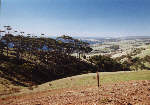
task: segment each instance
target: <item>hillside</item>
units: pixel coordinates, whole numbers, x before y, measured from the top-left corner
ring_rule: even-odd
[[[84,55],[92,51],[88,43],[82,41],[78,39],[75,39],[69,36],[63,35],[55,39],[44,37],[43,33],[42,35],[38,37],[33,35],[27,34],[23,32],[14,35],[12,28],[10,26],[6,26],[6,30],[4,31],[0,31],[2,33],[0,39],[0,86],[1,84],[0,92],[0,96],[6,95],[10,95],[21,91],[19,90],[26,87],[32,90],[34,86],[35,87],[44,83],[67,77],[84,74],[87,73],[93,73],[101,70],[96,67],[101,67],[101,65],[93,64],[95,63],[93,58],[88,58]],[[99,62],[103,61],[104,69],[103,71],[110,71],[108,72],[125,70],[121,64],[114,60],[108,57],[100,57],[103,58],[99,60]],[[76,54],[76,56],[72,56],[72,54]],[[110,67],[113,66],[113,69]]]
[[[36,105],[48,104],[48,102],[55,105],[60,103],[67,104],[73,104],[77,103],[82,104],[82,102],[86,104],[90,104],[94,103],[101,104],[110,103],[119,104],[127,102],[130,104],[130,102],[134,103],[135,102],[139,103],[140,101],[133,101],[130,96],[130,95],[134,89],[139,89],[139,91],[144,93],[147,95],[149,87],[150,73],[148,65],[150,64],[149,48],[140,48],[133,50],[133,52],[127,55],[115,58],[111,58],[109,55],[105,56],[101,55],[93,56],[88,57],[87,54],[92,51],[88,43],[82,41],[65,35],[58,37],[55,39],[48,38],[41,36],[42,37],[32,36],[24,36],[22,31],[21,35],[12,35],[8,29],[0,39],[0,100],[0,104],[11,105],[18,105],[22,104],[24,105],[32,103]],[[124,98],[124,102],[120,98],[116,101],[118,97],[111,99],[113,95],[108,95],[110,92],[110,94],[114,93],[115,96],[119,94]],[[100,87],[101,88],[97,89],[97,81],[96,72],[100,74]],[[129,101],[122,96],[123,92],[131,89],[128,94]],[[147,99],[141,101],[147,103],[148,96],[142,95]],[[38,96],[37,99],[29,99],[35,95]],[[41,97],[48,99],[50,101],[43,101]],[[139,85],[136,87],[131,87],[136,83]],[[103,98],[99,100],[96,95]],[[107,94],[107,87],[109,87],[108,94]],[[139,97],[139,94],[136,94],[135,97]],[[122,63],[121,59],[126,59]],[[147,89],[147,91],[143,91],[142,89]],[[50,99],[46,97],[53,97]],[[35,102],[41,102],[40,104]],[[65,100],[70,99],[67,101]],[[101,91],[101,93],[98,92]]]
[[[19,86],[13,87],[15,86],[10,84],[12,84],[11,82],[7,80],[4,81],[5,85],[3,84],[1,84],[1,97],[3,97],[15,94],[32,93],[41,91],[52,90],[59,89],[70,88],[70,89],[75,87],[77,88],[87,86],[97,86],[96,73],[87,73],[89,74],[85,74],[69,77],[65,78],[56,80],[39,85],[28,87],[23,87]],[[136,72],[130,71],[122,71],[118,72],[101,72],[100,75],[100,84],[102,85],[104,84],[115,83],[127,81],[136,80],[150,80],[150,71],[140,71]],[[7,84],[10,88],[8,88],[6,87]],[[1,80],[3,80],[2,77]],[[15,90],[19,89],[18,90],[18,91]],[[5,89],[7,88],[7,90]]]
[[[34,105],[54,105],[58,104],[69,105],[76,105],[74,104],[83,105],[107,105],[105,104],[120,105],[124,104],[127,105],[149,105],[150,99],[149,95],[150,93],[150,71],[141,71],[137,72],[128,72],[108,73],[101,73],[101,85],[98,89],[96,85],[96,80],[95,75],[97,74],[87,74],[76,76],[71,77],[54,81],[49,83],[44,84],[37,87],[32,90],[28,91],[25,88],[24,93],[21,93],[21,95],[10,96],[5,98],[1,98],[0,100],[0,104],[3,105],[25,105],[29,104]],[[25,91],[26,90],[26,94]]]
[[[58,59],[56,57],[56,60],[62,60],[64,61],[62,64],[63,64],[63,66],[58,64],[55,67],[55,71],[51,71],[44,66],[42,65],[36,65],[33,63],[26,61],[23,63],[18,64],[18,61],[14,58],[12,57],[0,56],[4,58],[2,59],[0,59],[0,96],[10,94],[17,92],[19,92],[20,89],[26,87],[30,88],[30,87],[39,85],[50,81],[74,75],[81,74],[89,72],[92,72],[92,66],[91,66],[85,62],[79,60],[74,57],[68,56],[67,57],[63,55],[63,56],[59,54],[58,56],[57,54]],[[65,62],[68,62],[66,65]],[[53,69],[53,66],[50,68]],[[80,67],[80,68],[77,67],[81,66]],[[55,63],[54,61],[53,63]]]
[[[68,36],[64,35],[55,39],[44,37],[43,33],[40,37],[35,36],[31,36],[30,34],[25,35],[24,31],[17,34],[14,34],[12,28],[9,26],[4,26],[7,28],[4,31],[0,30],[0,84],[0,95],[11,94],[17,92],[19,92],[20,88],[22,88],[27,87],[33,89],[30,87],[35,86],[54,80],[70,76],[77,75],[90,72],[95,72],[93,68],[94,68],[94,66],[80,59],[80,55],[78,58],[70,55],[76,51],[79,56],[81,52],[87,52],[91,51],[91,49],[88,45],[88,43],[83,42]]]

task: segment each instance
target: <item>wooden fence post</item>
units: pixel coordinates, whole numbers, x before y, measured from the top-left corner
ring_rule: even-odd
[[[99,81],[99,75],[98,70],[96,74],[97,74],[97,82],[98,88],[100,86]]]

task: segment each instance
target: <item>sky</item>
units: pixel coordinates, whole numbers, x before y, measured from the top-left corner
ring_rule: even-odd
[[[150,0],[1,0],[0,15],[0,27],[5,25],[9,25],[18,30],[23,31],[27,33],[32,33],[39,34],[44,33],[50,36],[59,36],[64,34],[72,36],[91,37],[103,37],[138,36],[150,36]]]

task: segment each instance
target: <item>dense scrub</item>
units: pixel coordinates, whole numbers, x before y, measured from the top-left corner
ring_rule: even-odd
[[[130,70],[126,65],[122,64],[111,58],[107,56],[95,55],[96,56],[92,56],[89,60],[90,62],[94,64],[98,71],[107,72],[121,71],[121,70],[125,71],[129,71]]]

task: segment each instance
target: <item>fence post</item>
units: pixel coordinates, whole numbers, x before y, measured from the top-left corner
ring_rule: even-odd
[[[99,85],[99,75],[98,71],[96,72],[97,76],[97,85],[99,88],[100,83]]]

